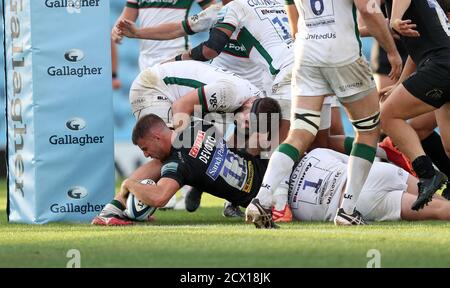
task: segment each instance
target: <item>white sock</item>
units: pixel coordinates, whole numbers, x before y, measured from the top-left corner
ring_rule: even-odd
[[[387,155],[384,149],[378,146],[377,145],[376,152],[376,157],[378,157],[384,160],[388,160]]]
[[[263,207],[268,209],[271,208],[273,199],[273,192],[278,186],[285,177],[289,176],[292,170],[294,164],[299,158],[299,154],[297,149],[292,146],[288,144],[281,144],[277,150],[273,153],[271,157],[259,191],[256,197],[260,202]]]
[[[123,211],[112,204],[111,203],[107,203],[109,204],[106,204],[102,211],[100,212],[99,216],[103,217],[104,216],[109,215],[111,214],[116,215],[120,217],[123,217]]]
[[[347,182],[345,191],[341,206],[347,214],[352,214],[356,206],[356,203],[369,173],[372,165],[372,163],[365,159],[351,155],[349,158],[349,161],[347,165]]]
[[[182,199],[186,197],[186,195],[192,188],[192,186],[186,185],[185,185],[182,187],[177,191],[181,194],[180,196]]]
[[[287,182],[286,179],[282,181],[278,187],[275,190],[273,194],[273,205],[275,210],[280,211],[284,210],[285,207],[288,202],[289,179],[289,177],[288,176],[287,178]]]

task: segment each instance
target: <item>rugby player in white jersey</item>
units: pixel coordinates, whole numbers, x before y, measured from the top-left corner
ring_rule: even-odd
[[[168,40],[193,34],[211,29],[217,23],[220,10],[223,6],[220,4],[213,4],[206,9],[181,21],[169,23],[165,23],[150,27],[143,27],[139,28],[131,21],[124,19],[118,22],[116,26],[116,30],[119,35],[131,38],[155,40]],[[235,34],[219,56],[211,60],[211,64],[233,72],[242,77],[248,80],[266,94],[271,90],[271,77],[266,70],[255,64],[249,59],[249,55],[244,45],[238,42]],[[228,3],[232,0],[225,0],[224,4]]]
[[[277,190],[289,190],[289,202],[295,219],[302,221],[333,221],[345,194],[345,187],[348,183],[347,167],[349,156],[327,149],[315,149],[303,157],[301,161],[295,166],[288,180],[281,183]],[[427,220],[450,220],[450,201],[440,196],[435,196],[433,202],[420,211],[413,211],[410,207],[417,197],[418,193],[418,180],[403,169],[388,163],[375,162],[362,189],[356,205],[357,209],[364,215],[364,220],[369,221]]]
[[[365,224],[361,215],[354,207],[374,160],[379,133],[379,110],[378,97],[371,71],[361,52],[361,47],[356,20],[356,8],[360,11],[371,33],[385,49],[392,67],[390,77],[399,78],[402,62],[385,21],[378,6],[369,5],[369,0],[295,0],[299,16],[296,40],[296,59],[293,70],[292,85],[293,104],[292,110],[291,129],[287,138],[272,155],[263,182],[257,196],[246,209],[247,222],[252,222],[258,227],[270,228],[271,210],[274,190],[286,175],[290,173],[295,162],[298,161],[313,141],[319,129],[322,104],[325,96],[335,94],[344,106],[355,129],[356,135],[348,166],[348,181],[342,202],[335,218],[335,225],[356,225]]]
[[[183,117],[182,113],[189,116],[194,114],[195,106],[201,107],[201,111],[204,115],[209,112],[233,112],[242,106],[246,107],[243,112],[247,117],[253,102],[258,97],[262,97],[263,93],[247,80],[232,73],[206,63],[195,61],[186,61],[184,62],[174,62],[158,64],[141,72],[134,81],[131,87],[129,96],[133,115],[138,119],[147,114],[153,113],[159,116],[168,124],[172,125],[172,117]],[[184,119],[174,119],[175,128],[180,125],[179,121]]]
[[[150,27],[164,23],[177,22],[185,19],[192,5],[196,1],[204,9],[215,2],[214,0],[127,0],[126,4],[116,23],[117,24],[123,19],[134,21],[139,20],[139,27]],[[167,41],[141,40],[140,47],[139,66],[141,71],[146,68],[163,61],[172,56],[187,50],[188,46],[187,38],[182,37]],[[116,26],[113,26],[111,37],[115,43],[120,43],[122,39],[117,30]]]

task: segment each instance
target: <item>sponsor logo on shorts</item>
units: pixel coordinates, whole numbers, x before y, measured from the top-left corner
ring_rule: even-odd
[[[79,200],[80,199],[85,198],[88,194],[88,192],[86,188],[80,186],[77,186],[70,188],[67,193],[67,194],[70,198]]]
[[[196,158],[197,158],[199,151],[202,145],[203,141],[205,137],[205,132],[203,131],[198,131],[197,135],[192,148],[190,149],[189,154],[191,157]]]
[[[438,89],[432,89],[426,93],[426,97],[433,100],[440,100],[444,94],[444,92],[442,90]]]
[[[344,91],[351,89],[360,88],[364,85],[363,84],[362,82],[357,82],[349,84],[339,86],[339,90],[342,92],[346,92]]]

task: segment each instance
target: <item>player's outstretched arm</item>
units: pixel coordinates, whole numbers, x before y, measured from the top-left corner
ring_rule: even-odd
[[[122,19],[116,24],[117,33],[123,37],[153,40],[170,40],[208,30],[213,27],[217,20],[217,16],[222,6],[221,4],[213,4],[206,9],[199,13],[191,16],[180,22],[165,23],[151,27],[140,28],[136,27],[135,23],[126,19]]]
[[[175,23],[166,23],[162,24],[152,27],[140,28],[136,27],[135,23],[126,19],[122,19],[116,26],[119,35],[123,37],[152,40],[169,40],[174,39],[185,36],[186,34],[182,26],[181,22]]]

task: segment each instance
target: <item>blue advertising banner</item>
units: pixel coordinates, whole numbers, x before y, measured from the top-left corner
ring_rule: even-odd
[[[114,195],[113,109],[112,104],[109,27],[109,0],[9,0],[4,3],[6,83],[7,98],[8,194],[8,221],[39,224],[56,221],[85,222],[90,221]]]

